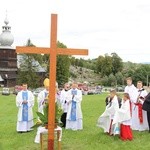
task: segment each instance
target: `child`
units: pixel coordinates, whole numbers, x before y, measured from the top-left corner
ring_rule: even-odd
[[[131,123],[131,107],[130,98],[128,93],[124,93],[123,97],[122,104],[121,108],[116,112],[114,117],[113,122],[112,124],[114,125],[118,123],[120,123],[120,138],[123,140],[131,140],[133,139],[132,132],[131,127],[130,129]]]
[[[109,101],[108,105],[107,105],[105,110],[103,114],[99,117],[97,126],[104,129],[104,132],[109,133],[107,134],[112,135],[114,134],[113,132],[113,128],[112,124],[114,115],[115,113],[119,108],[118,100],[116,95],[116,91],[115,90],[111,90],[110,93],[110,97],[111,101]]]

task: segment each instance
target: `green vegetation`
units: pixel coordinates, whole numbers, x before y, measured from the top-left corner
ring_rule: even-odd
[[[44,114],[40,112],[37,111],[36,113],[39,118],[39,119],[32,128],[36,128],[40,126],[47,126],[48,128],[48,109],[49,111],[48,106],[49,108],[48,103],[46,103],[43,109]],[[62,122],[60,120],[61,116],[63,113],[63,111],[61,107],[56,103],[55,104],[55,123],[59,126],[61,127],[62,126]]]
[[[102,129],[98,128],[96,125],[97,120],[100,114],[104,111],[105,107],[105,98],[108,94],[102,94],[100,95],[92,95],[84,96],[83,99],[82,103],[83,117],[83,121],[84,129],[81,131],[75,131],[67,130],[63,129],[62,144],[62,150],[112,150],[110,149],[117,150],[130,150],[128,149],[137,150],[139,149],[144,150],[148,150],[150,146],[150,141],[149,143],[150,135],[147,131],[143,132],[133,132],[134,136],[134,140],[125,142],[120,140],[117,136],[113,137],[114,136],[111,137],[103,133]],[[21,134],[16,132],[16,125],[17,115],[18,109],[15,104],[15,95],[5,96],[0,95],[0,117],[1,121],[0,130],[0,150],[38,150],[40,149],[40,145],[34,143],[34,139],[36,134],[36,130],[27,133],[23,133]],[[35,102],[34,110],[35,122],[37,121],[36,110],[37,112],[37,102]]]
[[[40,80],[40,79],[36,72],[38,72],[39,65],[36,61],[40,62],[41,60],[41,55],[39,54],[22,54],[18,56],[20,57],[19,62],[20,68],[19,66],[18,73],[17,84],[27,83],[30,88],[35,88],[39,86],[40,85],[38,81]],[[32,43],[30,39],[28,39],[26,45],[26,46],[31,47],[35,47]]]
[[[87,60],[79,59],[72,57],[71,60],[71,65],[75,67],[79,67],[83,69],[81,70],[85,70],[82,68],[86,68],[89,69],[88,73],[86,74],[90,74],[91,69],[95,74],[96,75],[92,77],[95,78],[97,77],[95,76],[99,76],[99,80],[95,79],[95,82],[93,83],[98,83],[101,85],[106,86],[110,86],[114,87],[119,86],[123,86],[127,83],[125,83],[125,79],[128,77],[132,77],[133,79],[133,83],[136,84],[138,80],[139,81],[143,81],[144,85],[148,85],[149,83],[150,75],[149,77],[150,71],[150,64],[140,64],[129,62],[122,62],[122,60],[115,52],[110,54],[106,54],[103,56],[101,55],[99,56],[95,59],[89,59]],[[90,78],[85,78],[86,81],[90,81]],[[85,72],[81,71],[80,74],[76,75],[77,76],[84,73]],[[80,81],[82,79],[78,78],[76,80]],[[74,77],[72,76],[71,76],[72,78]]]
[[[20,54],[19,64],[20,68],[18,69],[18,73],[17,84],[21,84],[25,82],[27,83],[30,88],[36,88],[40,86],[43,86],[43,82],[40,81],[44,80],[42,79],[49,76],[49,54],[42,55],[40,54],[22,54],[21,56]],[[70,66],[70,56],[64,55],[58,55],[57,58],[57,74],[56,78],[59,85],[60,86],[64,85],[64,83],[68,82],[68,80],[70,76],[69,68]],[[28,39],[26,45],[26,46],[31,47],[35,47],[34,43],[33,45],[30,39]],[[57,47],[62,48],[67,48],[62,42],[61,44],[58,40],[57,45]],[[45,70],[44,74],[39,68],[40,68],[43,67],[42,71],[43,70]]]
[[[57,68],[56,73],[57,71],[56,79],[58,83],[59,86],[63,86],[66,82],[68,82],[69,77],[70,75],[69,70],[70,64],[70,60],[69,56],[65,55],[58,55],[57,58],[57,66],[56,70]],[[62,48],[67,48],[62,42],[61,44],[58,40],[57,45],[57,47]]]
[[[58,55],[57,58],[57,71],[56,78],[59,86],[61,87],[67,82],[73,80],[80,82],[88,81],[89,83],[93,83],[96,85],[109,86],[114,87],[119,86],[123,86],[127,83],[125,83],[125,79],[128,77],[132,77],[133,78],[133,82],[135,85],[138,81],[142,81],[144,85],[149,85],[150,73],[150,64],[138,64],[130,62],[123,62],[119,55],[114,52],[110,54],[105,54],[104,56],[100,55],[96,58],[94,59],[90,59],[86,60],[82,58],[76,58],[72,56],[62,55]],[[43,55],[37,54],[26,54],[22,55],[23,60],[20,63],[21,70],[19,67],[18,72],[18,81],[17,79],[18,84],[22,84],[23,82],[27,82],[30,88],[37,88],[38,86],[42,86],[42,82],[43,78],[48,77],[49,73],[49,55],[47,54]],[[58,41],[57,43],[57,47],[60,48],[67,48],[67,46],[62,43]],[[38,72],[39,65],[43,67],[46,72],[42,73],[42,74]],[[35,46],[31,41],[29,38],[25,46]],[[39,62],[39,64],[34,62],[37,61]],[[73,70],[71,69],[74,68]],[[79,68],[80,70],[77,69]],[[90,73],[93,72],[92,74]]]

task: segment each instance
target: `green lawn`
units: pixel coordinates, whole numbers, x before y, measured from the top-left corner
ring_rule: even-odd
[[[117,150],[130,150],[128,149],[137,150],[146,150],[150,149],[150,134],[147,132],[133,132],[134,136],[134,140],[125,142],[121,141],[117,136],[113,137],[108,136],[103,133],[102,129],[96,127],[96,123],[99,116],[104,110],[105,106],[105,100],[106,94],[102,94],[100,95],[91,95],[85,96],[84,95],[82,104],[83,116],[83,121],[84,127],[83,131],[76,131],[64,130],[63,128],[62,146],[62,150]],[[34,139],[36,134],[36,130],[27,133],[21,134],[17,133],[16,130],[16,123],[17,117],[16,119],[18,109],[17,108],[15,104],[15,95],[5,96],[0,95],[0,146],[0,150],[36,150],[40,149],[40,145],[34,143]],[[34,114],[37,109],[37,103],[35,103],[34,112]]]

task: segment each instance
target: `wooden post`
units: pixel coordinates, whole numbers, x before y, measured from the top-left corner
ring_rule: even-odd
[[[49,109],[51,112],[50,116],[49,114],[48,117],[48,132],[49,130],[48,139],[48,150],[53,150],[54,148],[54,134],[55,118],[55,106],[56,90],[55,92],[56,88],[55,89],[56,85],[56,58],[57,60],[56,54],[57,42],[56,44],[57,40],[57,15],[52,15],[51,18],[51,46],[52,50],[51,48],[50,60],[50,64],[49,68],[50,72],[49,76],[50,80],[50,84],[49,84],[50,86],[49,91],[50,95],[49,99],[50,97],[49,104]]]

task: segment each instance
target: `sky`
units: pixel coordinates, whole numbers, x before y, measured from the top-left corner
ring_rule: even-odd
[[[51,14],[58,14],[58,20],[57,39],[64,44],[69,48],[81,48],[89,50],[89,56],[81,56],[81,58],[88,59],[92,59],[96,58],[101,55],[110,54],[114,52],[118,54],[124,62],[130,61],[135,63],[144,62],[150,62],[150,0],[1,0],[0,5],[0,34],[2,31],[1,27],[4,25],[4,20],[6,17],[6,11],[9,22],[10,27],[11,25],[11,32],[14,37],[14,41],[13,46],[24,46],[29,38],[31,39],[32,43],[38,47],[50,47],[50,30]]]

